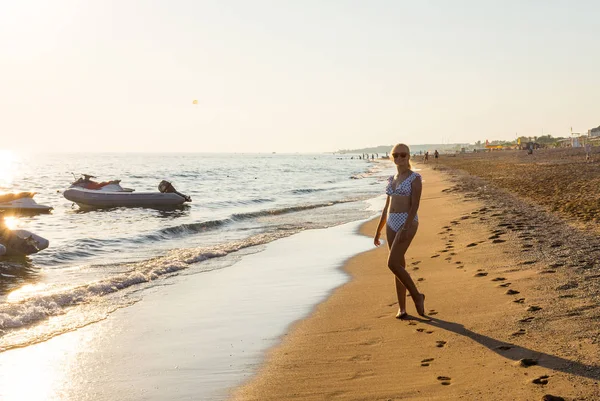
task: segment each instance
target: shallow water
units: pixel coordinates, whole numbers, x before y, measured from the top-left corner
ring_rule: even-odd
[[[10,223],[50,239],[50,248],[28,258],[0,258],[0,351],[36,342],[103,318],[116,309],[143,298],[143,288],[194,266],[198,272],[224,268],[232,264],[224,256],[246,249],[252,249],[309,228],[323,228],[366,218],[371,214],[366,200],[382,193],[385,164],[368,162],[338,155],[212,154],[49,154],[5,159],[1,162],[0,191],[36,191],[36,202],[54,207],[52,214],[18,218]],[[142,191],[155,191],[161,179],[168,179],[181,192],[192,197],[192,203],[180,209],[168,210],[129,208],[83,211],[62,197],[62,192],[74,178],[69,172],[94,174],[101,180],[121,179],[123,186]]]

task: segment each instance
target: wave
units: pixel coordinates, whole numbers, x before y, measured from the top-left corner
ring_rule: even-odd
[[[208,208],[212,208],[216,209],[221,208],[227,208],[233,206],[243,206],[257,204],[267,203],[276,201],[272,198],[253,198],[251,199],[231,200],[217,201],[205,203],[204,202],[203,207]]]
[[[295,194],[307,194],[316,192],[327,191],[328,189],[311,188],[308,188],[304,189],[298,189],[290,191],[290,193]]]
[[[108,296],[138,285],[152,282],[164,276],[175,274],[193,265],[210,259],[223,257],[231,253],[247,248],[268,243],[277,239],[289,236],[301,230],[300,228],[284,230],[277,230],[273,232],[258,234],[243,240],[214,246],[170,251],[166,256],[124,265],[129,271],[96,282],[71,288],[62,289],[36,295],[22,299],[16,302],[7,302],[0,305],[0,352],[13,348],[23,346],[23,340],[15,340],[13,336],[5,336],[18,329],[30,326],[53,317],[63,315],[72,308],[81,305],[88,305],[93,301],[99,301]],[[51,325],[46,333],[37,337],[37,341],[69,331],[74,329],[73,325],[56,327]],[[130,304],[131,300],[125,296],[115,299],[109,311],[117,310],[119,302]],[[78,318],[74,325],[81,327],[92,322],[85,319]],[[26,343],[36,342],[36,340],[29,338]],[[211,271],[210,266],[202,271]],[[96,315],[93,319],[98,320]]]
[[[218,229],[233,223],[263,217],[274,216],[332,206],[336,204],[346,203],[361,200],[361,198],[349,198],[347,199],[315,204],[310,204],[271,209],[265,209],[254,212],[232,214],[229,218],[182,224],[163,228],[153,232],[139,235],[135,237],[124,237],[104,239],[93,238],[77,239],[66,245],[53,249],[51,254],[40,255],[37,262],[43,265],[77,261],[82,258],[86,258],[112,252],[117,248],[133,244],[145,244],[153,242],[166,241],[189,235],[193,235]]]

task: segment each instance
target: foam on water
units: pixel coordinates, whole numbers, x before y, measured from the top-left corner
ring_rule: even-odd
[[[142,299],[145,288],[168,284],[167,278],[179,274],[197,274],[229,266],[244,254],[258,251],[262,245],[307,229],[328,227],[365,218],[374,214],[366,201],[382,193],[383,172],[390,166],[386,163],[369,163],[339,159],[330,155],[239,156],[234,164],[230,156],[198,155],[150,155],[132,157],[128,155],[65,155],[32,160],[22,165],[10,190],[37,190],[36,201],[54,206],[54,214],[20,219],[20,228],[28,229],[50,239],[50,248],[27,259],[0,259],[0,351],[35,343],[105,318],[113,311]],[[179,210],[123,209],[84,211],[74,208],[54,190],[69,185],[64,173],[68,170],[79,171],[80,165],[104,179],[123,178],[123,185],[140,191],[153,190],[159,178],[172,178],[178,190],[192,196],[194,203]],[[127,165],[127,177],[115,177],[112,168],[116,165]],[[245,166],[244,175],[230,175],[240,163]],[[45,171],[47,175],[38,179],[34,171]]]

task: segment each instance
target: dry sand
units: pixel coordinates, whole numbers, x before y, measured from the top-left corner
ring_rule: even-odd
[[[295,324],[279,345],[270,352],[259,374],[231,395],[236,400],[542,400],[548,393],[569,400],[600,400],[600,354],[598,293],[594,293],[599,277],[597,267],[582,255],[593,255],[593,249],[582,248],[588,244],[568,227],[550,216],[546,220],[522,215],[519,201],[504,193],[499,200],[488,189],[481,197],[475,193],[479,184],[475,183],[472,192],[459,192],[447,176],[430,168],[422,172],[424,184],[419,231],[407,256],[408,268],[419,287],[427,296],[425,306],[429,319],[418,318],[409,299],[409,312],[414,318],[404,321],[395,319],[397,306],[392,275],[386,267],[387,247],[383,246],[352,258],[345,266],[353,280],[337,290],[306,319]],[[362,233],[371,237],[378,221],[371,221],[362,227]],[[518,361],[529,358],[534,365],[527,367]]]
[[[586,162],[584,148],[566,148],[537,150],[530,156],[524,151],[498,151],[494,152],[461,154],[447,156],[443,154],[439,161],[440,165],[462,170],[466,173],[480,177],[496,186],[516,194],[526,200],[542,206],[548,211],[556,213],[577,223],[584,228],[593,230],[600,235],[600,153],[595,146],[592,162]]]

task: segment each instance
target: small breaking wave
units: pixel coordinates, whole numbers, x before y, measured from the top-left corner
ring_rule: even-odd
[[[317,188],[307,188],[305,189],[297,189],[290,191],[290,193],[299,195],[304,194],[308,194],[318,192],[326,191],[329,189]]]
[[[27,327],[53,317],[63,315],[72,308],[102,299],[141,284],[150,283],[163,277],[167,277],[200,262],[222,257],[245,248],[265,244],[280,238],[290,236],[302,229],[298,228],[289,230],[258,234],[246,239],[215,246],[177,250],[173,250],[165,256],[125,265],[129,271],[111,277],[84,285],[56,290],[27,297],[14,302],[7,302],[0,305],[0,352],[25,344],[13,341],[5,341],[5,335],[21,328]],[[49,328],[51,333],[45,332],[40,338],[46,338],[60,334],[66,330],[62,325],[63,329]],[[118,302],[130,304],[131,300],[124,296],[116,300],[114,305],[107,310],[112,311],[119,307]],[[79,318],[75,324],[80,328],[91,322],[85,319]],[[212,269],[207,266],[202,271],[208,271]],[[99,320],[96,315],[93,320]],[[74,330],[71,325],[68,330]],[[15,336],[9,336],[14,340]]]

